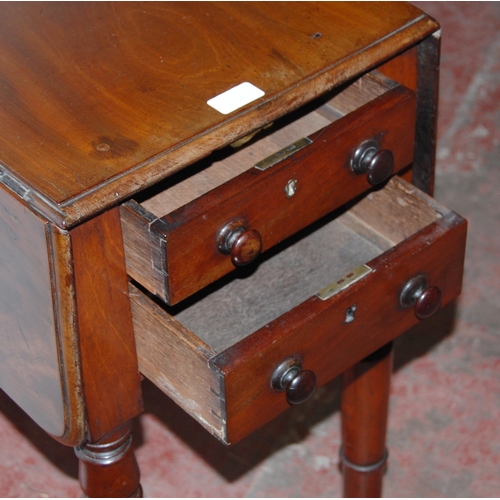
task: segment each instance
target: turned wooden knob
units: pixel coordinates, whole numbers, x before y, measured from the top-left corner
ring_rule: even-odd
[[[372,185],[376,185],[385,181],[391,176],[394,170],[394,155],[390,150],[384,149],[380,149],[375,140],[370,140],[362,143],[355,152],[351,164],[352,170],[357,174],[366,174],[368,182]]]
[[[440,288],[436,286],[428,286],[426,276],[419,275],[409,280],[404,287],[401,293],[400,302],[403,307],[414,307],[415,314],[418,319],[425,319],[431,316],[440,308],[442,301],[442,292]]]
[[[414,307],[416,316],[420,319],[424,319],[430,317],[438,310],[441,305],[442,299],[442,293],[439,287],[435,286],[431,286],[423,290],[418,297],[415,303]]]
[[[366,171],[367,179],[371,185],[376,185],[388,179],[392,174],[394,170],[394,158],[393,153],[389,150],[380,150],[371,157],[368,161],[368,165]]]
[[[317,378],[314,372],[309,370],[304,370],[297,374],[290,382],[286,388],[286,398],[289,404],[294,405],[303,403],[311,397],[315,391],[317,386]]]
[[[262,247],[262,238],[259,232],[254,229],[247,229],[246,224],[240,220],[236,220],[230,222],[224,226],[218,234],[217,239],[217,246],[220,253],[231,256],[232,263],[236,266],[243,266],[250,263],[261,253]]]
[[[300,404],[308,400],[315,392],[317,385],[317,378],[314,372],[310,370],[302,370],[302,364],[300,359],[293,357],[285,360],[275,370],[272,377],[271,384],[274,390],[278,392],[286,392],[286,396],[287,402],[291,405],[295,405]]]

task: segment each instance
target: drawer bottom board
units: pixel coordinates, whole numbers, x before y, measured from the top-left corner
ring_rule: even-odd
[[[221,352],[312,296],[348,272],[374,258],[392,245],[385,238],[367,237],[349,226],[353,219],[345,215],[317,224],[264,255],[256,265],[238,269],[218,282],[177,306],[165,306],[165,310],[210,346],[214,351]]]

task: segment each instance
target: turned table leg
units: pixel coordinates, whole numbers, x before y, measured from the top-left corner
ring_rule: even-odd
[[[385,445],[391,373],[392,369],[392,343],[389,343],[343,373],[342,378],[341,406],[342,418],[342,430],[343,446],[340,453],[341,457],[341,465],[344,477],[344,497],[380,497],[382,492],[382,479],[387,458],[387,450]]]
[[[74,449],[79,460],[79,476],[81,487],[87,497],[142,497],[142,490],[139,482],[140,478],[140,471],[134,454],[131,431],[131,422],[121,426],[94,443],[87,443]]]

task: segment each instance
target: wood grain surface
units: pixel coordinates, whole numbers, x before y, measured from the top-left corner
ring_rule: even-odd
[[[223,379],[217,370],[212,370],[207,362],[215,353],[210,347],[131,284],[130,293],[140,372],[154,383],[180,406],[201,423],[208,431],[219,439],[225,441]]]
[[[158,181],[222,145],[227,144],[339,84],[380,63],[438,29],[436,23],[410,4],[352,3],[203,3],[105,2],[27,3],[5,2],[0,7],[0,74],[2,82],[0,108],[0,162],[22,185],[37,192],[43,209],[68,227]],[[265,92],[265,96],[225,117],[206,104],[207,100],[247,80]]]
[[[66,418],[64,405],[63,386],[61,378],[57,329],[52,292],[51,271],[47,233],[47,222],[39,218],[12,196],[10,192],[0,187],[0,253],[2,268],[0,275],[0,387],[34,420],[46,431],[55,436],[63,436],[66,431]]]
[[[133,328],[128,292],[128,279],[126,273],[118,209],[104,213],[71,231],[72,248],[74,263],[76,301],[78,310],[79,345],[81,353],[83,389],[86,405],[88,439],[94,442],[139,414],[142,410],[142,398]]]

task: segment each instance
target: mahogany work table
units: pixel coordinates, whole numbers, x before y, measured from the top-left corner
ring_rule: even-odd
[[[466,221],[432,199],[440,31],[435,21],[411,5],[394,3],[203,3],[9,2],[0,4],[0,387],[53,438],[77,450],[82,488],[87,496],[140,496],[139,471],[132,447],[131,420],[142,412],[141,377],[147,377],[223,443],[234,444],[294,404],[303,402],[320,386],[342,374],[343,447],[340,451],[346,496],[379,496],[386,457],[385,438],[391,366],[391,340],[460,294],[466,231]]]

